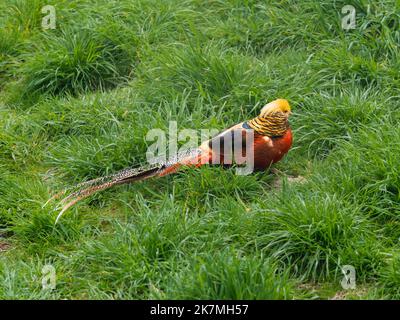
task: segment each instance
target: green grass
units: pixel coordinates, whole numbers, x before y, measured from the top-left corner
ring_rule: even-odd
[[[400,7],[398,1],[255,1],[144,0],[52,1],[5,0],[0,5],[0,215],[0,298],[69,299],[326,299],[341,297],[347,299],[399,299],[400,179],[400,76]],[[81,202],[54,225],[56,213],[52,206],[42,207],[53,190],[146,161],[146,133],[153,128],[168,130],[168,121],[177,121],[179,129],[221,129],[254,116],[263,104],[277,98],[288,98],[293,108],[294,147],[274,171],[242,176],[220,168],[189,169],[176,175],[108,190]],[[52,291],[41,290],[42,267],[51,263],[57,271],[57,289]],[[357,286],[355,290],[345,291],[340,286],[342,265],[352,265],[356,268]],[[41,30],[42,5],[55,4],[57,15],[57,29]],[[353,4],[357,13],[356,30],[346,31],[341,28],[341,7]],[[292,182],[293,175],[305,177],[303,183]]]

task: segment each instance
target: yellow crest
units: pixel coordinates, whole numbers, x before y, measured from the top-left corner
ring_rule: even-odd
[[[291,107],[286,99],[277,99],[267,104],[261,109],[259,117],[265,117],[272,114],[281,112],[281,113],[289,115],[291,111]]]

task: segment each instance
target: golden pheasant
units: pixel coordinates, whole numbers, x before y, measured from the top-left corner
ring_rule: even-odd
[[[289,103],[284,99],[278,99],[265,105],[258,116],[250,120],[239,123],[223,131],[211,139],[204,142],[197,148],[188,150],[180,153],[171,161],[158,163],[144,167],[136,168],[128,168],[111,175],[84,182],[58,193],[49,200],[58,198],[70,190],[78,190],[71,193],[60,202],[64,205],[58,216],[56,222],[65,211],[79,201],[98,191],[107,189],[113,186],[144,180],[151,177],[159,177],[174,173],[182,166],[200,166],[206,164],[218,164],[226,166],[230,166],[235,163],[240,165],[251,160],[254,170],[266,170],[272,164],[282,159],[292,146],[292,134],[288,120],[291,110]],[[239,149],[239,153],[235,153],[234,149]]]

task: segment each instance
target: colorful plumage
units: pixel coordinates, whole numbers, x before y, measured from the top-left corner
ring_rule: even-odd
[[[54,196],[48,201],[59,198],[69,191],[72,192],[62,200],[63,207],[58,216],[57,221],[65,211],[79,201],[98,191],[104,190],[114,186],[144,180],[153,177],[161,177],[176,172],[183,166],[196,166],[217,164],[226,166],[230,166],[234,163],[238,164],[242,163],[232,161],[232,148],[241,143],[242,156],[246,148],[250,147],[254,158],[254,170],[264,170],[269,168],[271,164],[279,162],[292,146],[292,133],[288,121],[291,110],[288,100],[278,99],[265,105],[257,117],[230,127],[211,139],[201,144],[198,148],[187,150],[178,154],[173,160],[166,163],[158,163],[144,167],[136,168],[128,168],[111,175],[84,182],[62,191]],[[248,133],[254,133],[251,146],[246,145]],[[232,145],[227,149],[223,146],[230,140]]]

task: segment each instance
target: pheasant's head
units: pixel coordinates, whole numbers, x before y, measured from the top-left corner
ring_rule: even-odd
[[[280,136],[284,135],[289,127],[288,118],[291,112],[290,106],[287,100],[283,99],[277,99],[265,105],[261,110],[259,116],[247,122],[248,125],[259,134],[268,136],[273,137]]]
[[[267,104],[261,109],[259,117],[265,118],[268,117],[276,115],[277,116],[282,116],[288,117],[291,113],[291,108],[287,100],[285,99],[277,99]]]

